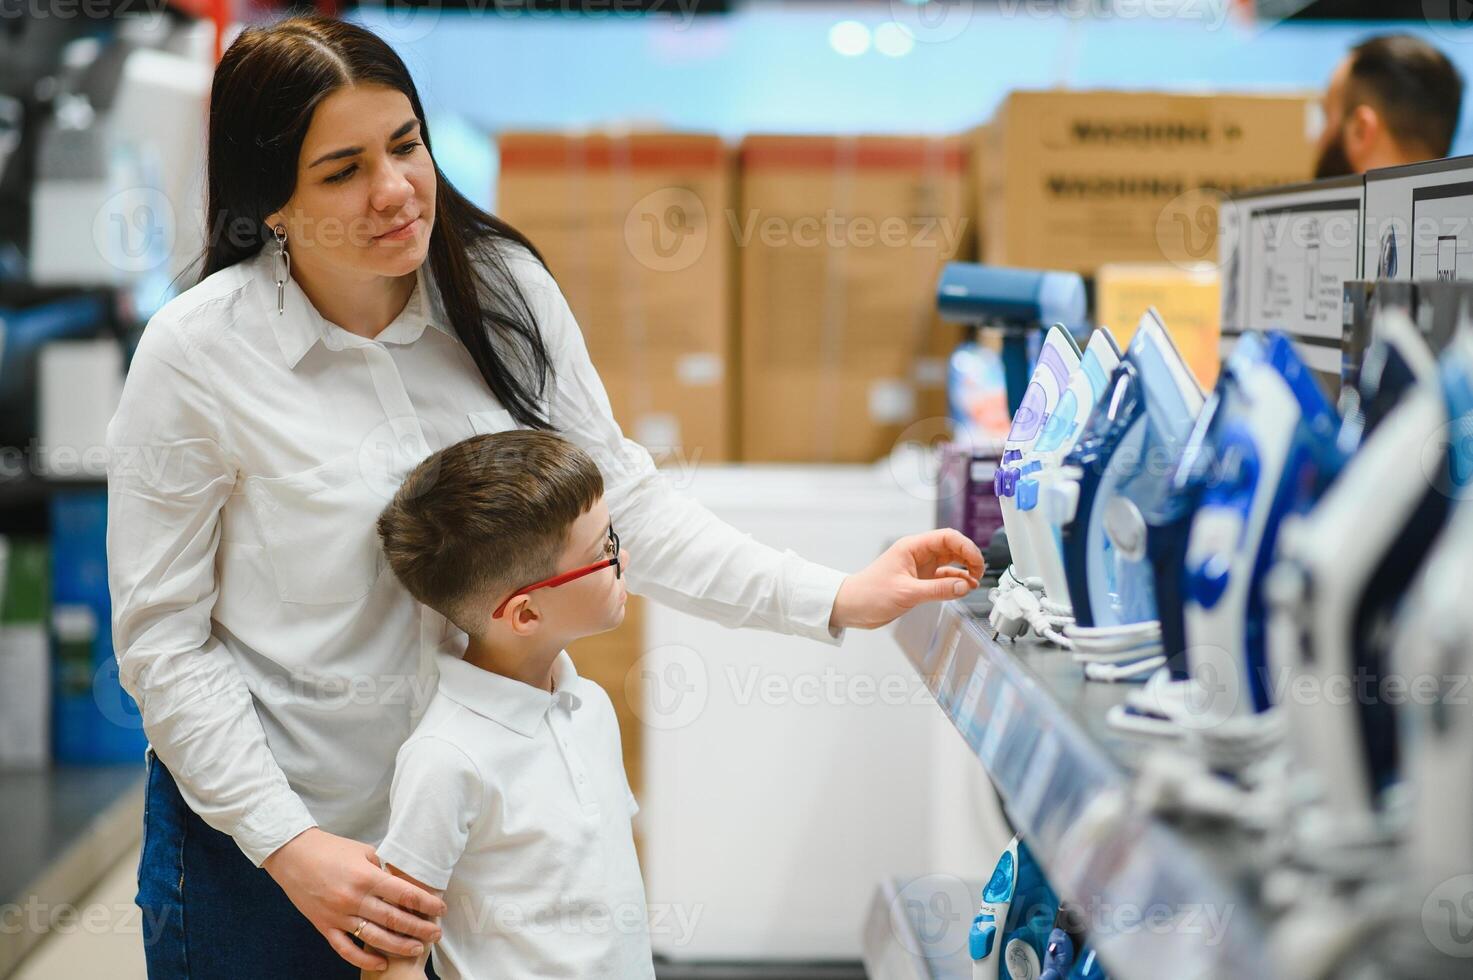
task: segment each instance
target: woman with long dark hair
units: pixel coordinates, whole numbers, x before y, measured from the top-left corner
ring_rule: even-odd
[[[434,688],[436,650],[465,636],[410,596],[385,567],[374,520],[406,474],[432,452],[475,434],[518,427],[558,430],[600,463],[613,522],[640,560],[630,590],[731,626],[759,626],[838,644],[846,627],[876,628],[918,603],[966,593],[982,571],[978,550],[954,531],[907,537],[862,571],[848,576],[754,542],[671,489],[641,447],[623,438],[566,302],[529,241],[458,194],[435,165],[423,108],[403,61],[372,32],[330,19],[300,18],[242,32],[217,66],[210,103],[206,256],[200,281],[157,312],[144,332],[109,432],[109,569],[121,682],[138,703],[150,744],[139,892],[151,978],[239,978],[268,956],[273,975],[321,979],[384,966],[379,950],[410,956],[437,937],[442,901],[381,869],[373,851],[385,831],[394,758]]]

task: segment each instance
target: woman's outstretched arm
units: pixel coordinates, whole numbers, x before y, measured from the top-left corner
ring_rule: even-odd
[[[574,317],[551,274],[528,255],[517,250],[509,260],[544,333],[554,370],[550,403],[551,419],[559,432],[585,449],[599,464],[614,525],[634,556],[629,575],[632,590],[669,606],[733,627],[757,627],[838,644],[846,627],[880,626],[919,602],[952,597],[975,587],[982,572],[981,553],[957,532],[937,531],[904,538],[866,569],[850,575],[763,544],[718,518],[693,498],[678,491],[655,466],[646,448],[623,436]],[[951,562],[962,562],[967,568],[944,570]]]

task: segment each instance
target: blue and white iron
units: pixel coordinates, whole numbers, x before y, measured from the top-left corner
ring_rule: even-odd
[[[1045,486],[1058,478],[1064,460],[1077,443],[1086,422],[1103,395],[1110,377],[1120,362],[1121,354],[1113,335],[1104,327],[1099,327],[1092,334],[1064,393],[1020,469],[1017,491],[1017,503],[1032,552],[1030,566],[1041,580],[1046,598],[1060,607],[1070,604],[1059,528],[1048,519],[1047,508],[1042,506]]]
[[[1414,694],[1398,710],[1399,732],[1405,751],[1404,772],[1409,818],[1406,834],[1410,886],[1420,902],[1421,931],[1443,953],[1469,952],[1473,936],[1473,780],[1473,714],[1468,702],[1468,681],[1473,671],[1473,507],[1467,493],[1454,503],[1454,514],[1423,567],[1396,621],[1393,667]],[[1454,443],[1457,465],[1468,466],[1470,442]],[[1455,437],[1470,439],[1466,416]],[[1462,958],[1462,976],[1466,976],[1467,960]],[[1454,341],[1454,345],[1470,343],[1466,337]]]
[[[1170,491],[1172,474],[1204,402],[1203,391],[1153,309],[1142,319],[1123,359],[1065,464],[1073,481],[1060,488],[1059,514],[1073,514],[1062,530],[1065,570],[1076,625],[1065,631],[1083,661],[1142,661],[1159,657],[1161,648],[1152,569],[1148,556],[1146,515],[1157,511]]]
[[[1015,836],[1004,851],[982,893],[980,905],[969,932],[969,950],[973,965],[972,980],[1038,980],[1060,904],[1036,860],[1020,837]]]
[[[1021,518],[1018,503],[1018,482],[1030,452],[1047,428],[1067,388],[1070,377],[1080,365],[1080,353],[1077,344],[1066,328],[1057,324],[1049,329],[1041,346],[1033,374],[1014,416],[994,482],[1007,536],[1012,564],[1003,574],[999,587],[1002,592],[1029,585],[1036,572],[1030,561],[1033,551],[1028,535],[1030,530]]]
[[[1271,566],[1280,526],[1286,515],[1308,512],[1346,462],[1337,445],[1339,418],[1286,335],[1273,333],[1233,358],[1211,405],[1204,452],[1211,460],[1210,475],[1197,500],[1182,562],[1185,636],[1191,675],[1197,682],[1196,720],[1210,724],[1267,711],[1271,704],[1265,633],[1267,616],[1264,581]]]
[[[1071,619],[1057,530],[1045,517],[1039,500],[1043,482],[1056,477],[1063,459],[1073,445],[1121,355],[1109,331],[1101,328],[1093,334],[1083,355],[1076,358],[1072,370],[1041,427],[1033,436],[1032,445],[1014,458],[1005,477],[1000,474],[998,490],[1008,494],[1003,503],[1013,566],[994,596],[990,623],[1000,635],[1019,637],[1031,626],[1042,637],[1067,645],[1056,629]],[[1053,395],[1047,383],[1057,381],[1056,370],[1050,370],[1043,386],[1030,386],[1029,395],[1035,400]],[[1069,362],[1068,352],[1050,358],[1054,366]],[[1039,374],[1045,370],[1041,356]]]
[[[1039,980],[1105,980],[1107,974],[1082,929],[1082,910],[1061,902],[1046,949]]]
[[[1387,832],[1380,805],[1382,794],[1398,779],[1402,763],[1395,706],[1382,684],[1390,675],[1395,616],[1419,569],[1445,527],[1455,499],[1466,494],[1471,481],[1464,441],[1473,433],[1473,346],[1464,340],[1448,348],[1435,376],[1419,381],[1376,426],[1318,506],[1304,518],[1286,520],[1281,532],[1279,562],[1268,585],[1272,609],[1270,643],[1274,665],[1292,676],[1290,682],[1314,695],[1287,699],[1294,749],[1320,800],[1321,827],[1311,837],[1331,841],[1381,840]],[[1406,315],[1394,310],[1380,318],[1373,344],[1413,347],[1422,340]]]
[[[1213,392],[1209,395],[1182,452],[1172,478],[1172,488],[1159,509],[1149,517],[1148,552],[1155,575],[1155,585],[1162,649],[1173,681],[1186,681],[1189,677],[1185,616],[1186,592],[1185,571],[1187,546],[1192,523],[1204,492],[1215,478],[1216,458],[1214,436],[1225,413],[1224,404],[1231,400],[1250,366],[1264,362],[1268,358],[1263,335],[1256,332],[1243,333],[1222,365]]]

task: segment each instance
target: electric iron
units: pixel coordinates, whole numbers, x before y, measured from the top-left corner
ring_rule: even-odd
[[[1203,392],[1153,309],[1142,318],[1136,333],[1066,463],[1068,480],[1059,487],[1058,514],[1071,515],[1061,530],[1065,569],[1075,624],[1065,630],[1082,662],[1161,662],[1160,627],[1156,612],[1153,575],[1147,552],[1146,514],[1156,512],[1170,490],[1171,476],[1204,401]]]
[[[1436,358],[1423,336],[1412,326],[1408,313],[1399,307],[1391,306],[1378,311],[1373,321],[1370,340],[1361,363],[1355,370],[1356,383],[1341,390],[1340,413],[1343,419],[1339,439],[1340,449],[1347,457],[1354,453],[1409,389],[1420,381],[1431,378],[1437,371]]]
[[[1056,629],[1071,619],[1056,528],[1048,522],[1039,503],[1043,482],[1057,477],[1059,466],[1073,444],[1120,358],[1118,347],[1107,329],[1096,329],[1030,449],[1014,464],[1016,475],[1009,478],[1014,520],[1011,526],[1021,532],[1016,540],[1010,536],[1014,567],[1023,571],[1019,577],[1009,576],[1009,588],[999,590],[989,619],[998,634],[1014,637],[1022,635],[1030,626],[1045,639],[1068,645]],[[1016,588],[1021,583],[1042,594],[1026,594]]]
[[[1106,972],[1082,930],[1082,909],[1061,902],[1047,946],[1038,980],[1105,980]]]
[[[1435,375],[1419,382],[1379,422],[1317,507],[1304,517],[1286,520],[1280,535],[1280,560],[1268,584],[1272,612],[1270,644],[1274,662],[1297,687],[1313,690],[1318,696],[1288,698],[1295,752],[1313,782],[1326,824],[1307,836],[1332,848],[1345,841],[1384,840],[1389,835],[1381,810],[1382,794],[1399,776],[1401,757],[1394,706],[1387,692],[1396,613],[1417,572],[1447,523],[1454,499],[1467,494],[1472,474],[1458,452],[1473,434],[1473,343],[1463,340],[1450,347]],[[1422,340],[1404,313],[1392,312],[1381,318],[1374,346],[1413,350]]]
[[[1017,492],[1019,478],[1028,455],[1046,428],[1067,388],[1070,376],[1080,365],[1080,351],[1074,339],[1062,325],[1056,323],[1046,334],[1030,381],[1024,393],[1005,442],[1003,456],[995,477],[994,490],[1000,506],[1012,561],[1010,567],[1001,577],[994,603],[999,605],[990,618],[995,629],[1002,629],[1001,623],[1017,621],[1005,614],[1006,605],[1000,598],[1015,589],[1032,589],[1036,572],[1031,563],[1033,550],[1028,539],[1029,530],[1019,513]],[[1011,626],[1004,631],[1009,635],[1020,635],[1023,629]]]
[[[969,932],[969,950],[973,963],[973,980],[1038,980],[1060,904],[1036,860],[1020,837],[1015,836],[1001,855],[990,879],[983,889],[979,908]]]
[[[1213,450],[1215,430],[1221,427],[1224,403],[1232,399],[1249,367],[1264,361],[1267,356],[1263,335],[1253,332],[1242,334],[1223,363],[1214,389],[1205,401],[1172,476],[1172,490],[1150,519],[1147,548],[1153,570],[1162,648],[1173,681],[1188,680],[1184,574],[1188,535],[1203,492],[1215,479],[1216,456]]]
[[[1027,537],[1033,549],[1032,567],[1042,581],[1045,597],[1060,607],[1070,604],[1058,528],[1047,519],[1045,507],[1040,506],[1046,483],[1057,478],[1064,459],[1075,445],[1089,416],[1105,391],[1109,377],[1120,362],[1121,354],[1113,335],[1101,326],[1091,335],[1075,372],[1071,375],[1067,388],[1020,470],[1017,492],[1017,505],[1027,530]]]
[[[1398,709],[1399,733],[1406,748],[1405,778],[1410,803],[1407,835],[1409,878],[1421,933],[1437,952],[1463,955],[1458,959],[1466,972],[1466,953],[1473,950],[1473,818],[1473,715],[1467,706],[1467,692],[1459,689],[1473,673],[1473,592],[1473,506],[1465,497],[1454,504],[1453,516],[1423,568],[1397,620],[1392,663],[1414,694]],[[1418,975],[1432,975],[1435,970],[1417,970]],[[1465,449],[1462,464],[1469,463]]]
[[[1266,653],[1264,580],[1270,568],[1281,523],[1287,514],[1307,513],[1341,470],[1345,459],[1337,447],[1338,417],[1286,335],[1270,333],[1254,354],[1233,361],[1233,378],[1218,390],[1204,448],[1212,460],[1210,481],[1202,488],[1190,526],[1183,566],[1185,636],[1191,673],[1197,684],[1199,722],[1216,725],[1231,717],[1260,714],[1271,707],[1269,672]]]

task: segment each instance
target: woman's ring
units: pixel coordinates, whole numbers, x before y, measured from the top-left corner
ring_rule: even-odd
[[[352,934],[355,939],[361,939],[361,933],[364,927],[368,924],[366,919],[361,919],[359,924]]]

